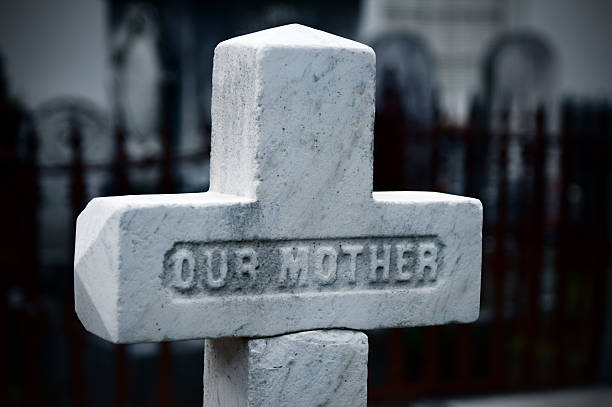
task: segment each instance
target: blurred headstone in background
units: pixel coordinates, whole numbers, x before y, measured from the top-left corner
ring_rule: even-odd
[[[425,42],[419,36],[406,33],[386,34],[376,39],[373,45],[377,58],[377,80],[376,107],[377,111],[383,111],[387,109],[387,103],[393,103],[385,97],[394,91],[399,99],[399,107],[410,128],[417,130],[428,130],[432,127],[434,115],[434,79],[432,75],[434,71],[434,67],[430,52]]]
[[[439,110],[445,122],[460,125],[465,124],[469,116],[471,99],[479,88],[479,68],[483,51],[503,28],[508,6],[504,1],[488,0],[462,1],[415,1],[393,0],[363,0],[359,29],[359,38],[368,43],[375,43],[377,39],[391,33],[409,33],[422,39],[428,48],[433,64],[433,80],[438,96]]]
[[[430,139],[423,137],[433,126],[434,114],[433,63],[425,43],[417,36],[406,33],[398,33],[379,37],[373,45],[377,58],[376,121],[374,154],[375,190],[414,189],[424,188],[428,179],[429,164],[431,157]]]
[[[528,212],[534,192],[529,186],[529,177],[534,175],[528,172],[534,167],[533,162],[524,162],[528,155],[522,153],[522,143],[533,142],[538,130],[538,115],[542,115],[544,130],[557,131],[559,126],[549,127],[548,123],[557,124],[558,118],[556,114],[557,91],[557,68],[553,49],[541,35],[525,31],[503,34],[490,45],[484,57],[482,70],[483,80],[483,96],[487,110],[487,126],[495,134],[507,133],[507,143],[503,148],[507,149],[508,169],[507,167],[508,187],[513,191],[508,198],[509,218],[514,219]],[[502,148],[501,140],[498,136],[492,143],[493,152]],[[552,173],[547,169],[547,176],[558,177],[558,173]]]
[[[526,32],[506,34],[495,41],[490,47],[484,61],[484,92],[490,111],[490,126],[495,131],[499,131],[503,126],[502,117],[505,113],[509,114],[509,132],[534,132],[536,123],[536,113],[540,107],[550,112],[555,107],[556,85],[556,66],[554,53],[550,45],[540,36]]]
[[[64,274],[56,269],[72,259],[72,252],[67,248],[71,247],[72,230],[65,225],[72,221],[71,207],[68,203],[71,196],[72,187],[69,171],[71,165],[77,158],[93,165],[105,164],[112,161],[115,153],[110,130],[110,117],[99,106],[84,98],[66,98],[57,99],[44,104],[33,111],[33,121],[38,135],[37,164],[53,170],[40,172],[39,183],[41,203],[38,213],[38,219],[41,225],[41,233],[39,240],[42,250],[41,261],[48,267],[42,270],[49,273],[45,278],[49,283],[58,284]],[[91,171],[84,175],[89,194],[101,195],[108,194],[111,174],[99,171]],[[77,128],[80,157],[76,157],[73,136]]]
[[[127,134],[125,145],[127,155],[135,159],[160,155],[161,147],[158,133],[161,116],[162,81],[170,79],[163,75],[159,52],[160,32],[158,15],[153,5],[139,4],[128,4],[113,28],[109,39],[113,98],[115,120],[122,120]]]

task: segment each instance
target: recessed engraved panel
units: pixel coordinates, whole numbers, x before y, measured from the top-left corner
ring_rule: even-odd
[[[163,286],[172,292],[187,297],[200,295],[215,296],[362,290],[378,290],[390,287],[412,287],[416,288],[434,285],[439,280],[445,277],[443,271],[443,244],[433,235],[403,238],[378,238],[272,241],[232,242],[203,243],[197,242],[178,242],[164,256],[164,272],[160,276]]]

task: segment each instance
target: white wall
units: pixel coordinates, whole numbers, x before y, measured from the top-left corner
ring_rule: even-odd
[[[560,65],[560,89],[562,94],[593,97],[612,97],[612,0],[521,0],[513,3],[515,8],[508,23],[511,28],[527,28],[540,32],[552,43],[558,54]]]
[[[435,74],[435,85],[439,98],[439,102],[446,119],[456,123],[463,123],[468,115],[471,99],[479,91],[481,76],[481,61],[484,51],[502,29],[505,10],[505,2],[498,0],[362,0],[359,33],[362,41],[370,42],[382,34],[389,32],[407,32],[422,37],[433,55]]]
[[[104,107],[108,107],[108,98],[105,86],[106,78],[106,50],[105,46],[106,0],[1,0],[0,5],[0,53],[3,55],[11,92],[29,107],[33,108],[50,99],[61,96],[82,96]]]
[[[361,0],[360,39],[367,41],[386,31],[405,30],[419,33],[427,40],[438,60],[438,66],[442,56],[452,55],[464,51],[461,66],[453,68],[454,76],[444,75],[444,67],[436,66],[444,110],[452,116],[463,117],[462,110],[451,103],[444,103],[445,97],[460,100],[467,106],[468,101],[464,99],[477,88],[481,77],[481,61],[498,34],[510,31],[527,30],[541,34],[556,49],[558,61],[558,94],[562,96],[577,96],[581,98],[603,98],[612,99],[612,0]],[[497,9],[502,10],[502,20],[497,24],[485,25],[481,29],[471,24],[466,27],[444,26],[422,18],[422,13],[411,13],[415,9],[430,10],[442,9],[471,10]],[[391,5],[405,11],[400,15],[389,14],[386,10]],[[477,36],[466,37],[467,31]]]

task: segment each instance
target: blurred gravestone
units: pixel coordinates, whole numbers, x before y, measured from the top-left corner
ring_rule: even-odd
[[[533,131],[535,127],[535,118],[538,107],[552,108],[556,89],[556,70],[554,53],[550,46],[541,38],[527,33],[504,36],[493,45],[485,60],[484,84],[486,97],[490,108],[490,127],[496,131],[501,129],[503,120],[502,116],[504,111],[510,112],[509,131]]]
[[[485,94],[488,111],[488,126],[495,136],[491,139],[492,150],[506,151],[507,163],[499,162],[490,166],[506,165],[508,188],[511,192],[506,204],[508,209],[507,217],[510,221],[527,215],[534,192],[530,191],[529,169],[534,163],[527,162],[523,153],[524,144],[536,137],[538,112],[541,108],[544,115],[544,131],[548,127],[546,122],[556,123],[556,113],[554,109],[556,86],[556,69],[554,52],[545,40],[537,35],[526,32],[505,35],[494,43],[485,59],[484,72],[484,82]],[[508,135],[506,141],[502,142],[504,134]]]
[[[410,34],[399,33],[385,35],[374,42],[373,47],[377,55],[376,132],[374,155],[374,190],[415,189],[423,189],[427,184],[432,153],[430,131],[433,125],[434,115],[433,65],[430,53],[425,43],[419,38]]]
[[[384,111],[389,103],[393,105],[395,101],[389,100],[387,96],[392,89],[398,99],[399,107],[410,126],[422,129],[430,129],[434,116],[433,60],[425,42],[418,37],[408,34],[398,34],[387,34],[373,42],[373,48],[376,53],[377,75],[376,107],[377,111]]]

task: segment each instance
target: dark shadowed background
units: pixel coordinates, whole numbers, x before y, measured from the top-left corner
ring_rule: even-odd
[[[212,56],[216,43],[234,36],[295,21],[372,45],[377,54],[374,184],[377,190],[411,189],[440,191],[479,198],[484,206],[481,316],[474,324],[370,331],[369,400],[370,405],[444,404],[447,399],[498,394],[526,395],[569,388],[577,404],[602,404],[591,393],[610,390],[612,383],[611,216],[612,102],[612,2],[604,0],[445,0],[237,1],[4,0],[0,5],[0,177],[2,184],[0,244],[2,312],[0,404],[4,406],[197,406],[202,404],[203,341],[114,346],[86,332],[74,314],[72,275],[74,220],[86,203],[97,195],[203,191],[208,188]]]

